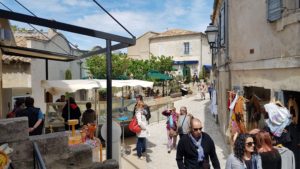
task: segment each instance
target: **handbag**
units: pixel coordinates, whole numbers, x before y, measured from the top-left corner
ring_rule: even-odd
[[[183,124],[185,120],[187,115],[186,114],[182,122],[181,126],[178,126],[177,132],[180,134],[183,134],[183,127],[182,129],[183,125]]]
[[[175,130],[171,128],[169,131],[169,137],[176,137],[178,134]]]
[[[128,126],[130,131],[134,132],[135,133],[140,133],[141,131],[141,127],[138,125],[136,117],[134,116],[129,124],[129,126]]]

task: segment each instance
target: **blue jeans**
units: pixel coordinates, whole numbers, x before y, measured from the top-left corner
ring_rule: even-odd
[[[146,150],[146,138],[138,138],[137,143],[137,156],[140,157],[142,156],[142,152],[143,154]]]

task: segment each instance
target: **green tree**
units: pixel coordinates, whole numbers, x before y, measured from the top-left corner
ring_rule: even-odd
[[[103,53],[103,55],[92,56],[86,60],[86,65],[90,73],[91,74],[92,74],[94,78],[106,78],[106,57]],[[126,54],[112,54],[112,78],[115,79],[121,75],[126,75],[127,70],[130,60],[127,56]]]
[[[119,77],[124,75],[129,76],[133,73],[133,78],[138,79],[145,80],[146,78],[146,74],[147,74],[149,70],[156,70],[161,72],[164,73],[172,70],[172,57],[160,56],[162,57],[151,56],[149,60],[137,60],[128,58],[126,54],[112,54],[112,78],[115,79]],[[105,78],[106,76],[106,56],[104,55],[97,55],[99,56],[94,56],[86,60],[86,66],[91,74],[92,74],[94,78]]]
[[[67,69],[65,72],[65,80],[71,80],[72,78],[72,73],[70,69]]]

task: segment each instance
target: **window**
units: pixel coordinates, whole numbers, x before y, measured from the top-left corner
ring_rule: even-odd
[[[223,46],[225,45],[225,4],[224,2],[220,10],[219,23],[219,34],[220,38],[219,36],[220,40],[219,38],[220,42],[220,45]]]
[[[187,56],[190,52],[190,43],[188,42],[184,42],[184,54],[187,54]]]
[[[267,17],[268,21],[272,22],[277,20],[281,18],[282,16],[282,0],[267,0]]]

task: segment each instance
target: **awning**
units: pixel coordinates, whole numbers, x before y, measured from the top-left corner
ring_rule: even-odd
[[[185,65],[192,64],[198,64],[198,60],[190,60],[186,61],[173,61],[173,64],[176,65],[182,65],[187,64]]]
[[[148,72],[147,75],[149,78],[156,80],[161,80],[163,81],[168,80],[172,80],[172,76],[171,78],[169,75],[161,73],[157,71],[153,70],[152,70]]]
[[[210,65],[203,65],[203,66],[205,70],[205,71],[209,72],[212,68],[212,66]]]
[[[2,49],[3,54],[15,56],[20,56],[34,58],[44,59],[60,61],[72,61],[76,59],[76,56],[72,55],[63,54],[54,52],[47,51],[35,49],[30,48],[26,48],[17,46],[10,46],[0,45],[1,51]]]
[[[106,80],[102,79],[90,79],[88,80],[42,80],[41,83],[41,87],[45,89],[53,95],[55,95],[67,92],[76,92],[77,90],[86,89],[93,89],[106,88]],[[139,86],[144,87],[148,87],[152,88],[153,86],[153,82],[146,81],[140,80],[112,80],[112,87],[123,87],[128,86],[132,87]]]

